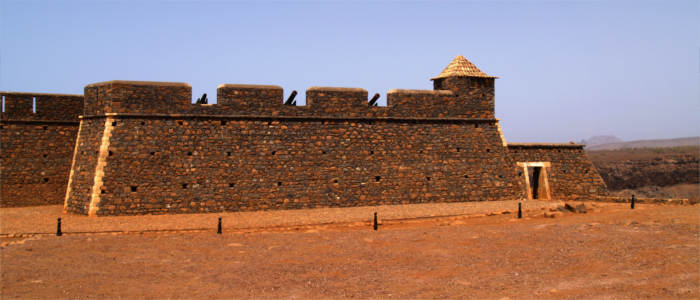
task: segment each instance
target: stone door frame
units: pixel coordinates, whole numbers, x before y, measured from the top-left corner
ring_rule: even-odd
[[[528,169],[530,167],[540,167],[540,177],[543,184],[544,194],[538,193],[538,200],[552,200],[550,189],[548,177],[548,170],[551,166],[551,162],[518,162],[517,164],[523,168],[523,172],[525,179],[525,186],[527,194],[527,199],[532,201],[532,192],[530,182],[530,175]]]

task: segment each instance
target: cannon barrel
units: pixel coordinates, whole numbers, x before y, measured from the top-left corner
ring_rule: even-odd
[[[197,99],[196,104],[208,104],[207,94],[205,92],[202,97]]]
[[[285,102],[284,104],[287,105],[295,105],[294,97],[295,98],[297,94],[297,91],[295,90],[293,90],[291,94],[290,94],[288,98]]]
[[[376,103],[380,96],[380,94],[379,93],[375,93],[375,94],[371,99],[369,102],[369,106],[377,106],[377,103]]]

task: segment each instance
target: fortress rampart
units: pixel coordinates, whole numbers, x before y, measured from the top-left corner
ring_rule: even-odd
[[[368,92],[362,88],[311,87],[306,90],[306,105],[300,106],[284,105],[283,90],[280,86],[266,85],[223,84],[217,88],[217,104],[192,104],[191,85],[184,83],[129,81],[109,81],[88,85],[85,89],[85,112],[86,116],[113,114],[128,114],[157,115],[161,114],[243,116],[306,117],[395,118],[450,118],[493,119],[493,112],[474,108],[482,101],[493,103],[493,88],[477,97],[466,92],[461,95],[448,90],[413,90],[393,89],[386,94],[387,106],[369,106]]]
[[[605,186],[579,145],[557,144],[507,144],[494,113],[494,77],[485,75],[460,55],[434,81],[434,90],[391,90],[386,94],[387,106],[370,106],[367,90],[358,88],[312,87],[305,90],[307,104],[302,106],[285,105],[281,86],[222,84],[217,88],[217,104],[192,104],[191,85],[184,83],[121,81],[100,82],[86,86],[80,126],[70,151],[73,155],[64,200],[65,209],[70,212],[92,215],[211,212],[436,202],[481,201],[516,199],[572,199],[605,193]],[[11,137],[15,132],[4,132],[3,137]]]
[[[0,115],[0,187],[1,207],[52,204],[61,204],[64,199],[79,122],[79,115],[83,114],[83,95],[4,92],[0,92],[4,109]]]

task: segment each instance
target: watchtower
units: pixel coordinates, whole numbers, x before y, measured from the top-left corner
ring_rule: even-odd
[[[495,118],[494,82],[497,77],[488,75],[484,73],[462,55],[459,55],[436,77],[430,79],[433,80],[434,90],[450,90],[463,106],[467,109],[470,116],[474,118],[481,118],[490,119]]]

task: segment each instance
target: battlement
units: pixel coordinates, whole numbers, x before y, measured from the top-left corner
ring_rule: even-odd
[[[84,100],[83,95],[65,94],[35,93],[13,92],[0,92],[2,99],[2,111],[0,119],[5,120],[40,121],[78,121],[78,117],[83,113],[83,104]]]
[[[191,101],[191,87],[188,83],[166,82],[134,81],[113,80],[104,82],[94,83],[86,86],[84,90],[85,96],[85,115],[97,115],[107,113],[126,113],[130,112],[149,113],[178,113],[186,110]]]
[[[485,114],[480,111],[473,111],[470,103],[450,90],[415,90],[393,89],[386,94],[387,106],[371,106],[367,90],[360,88],[332,87],[309,87],[306,91],[306,105],[285,105],[284,92],[282,87],[276,85],[222,84],[217,87],[217,104],[191,104],[191,87],[188,83],[129,81],[116,80],[91,84],[85,87],[86,102],[85,111],[87,116],[111,114],[151,114],[209,115],[314,117],[393,118],[440,118],[493,119],[493,113]]]

